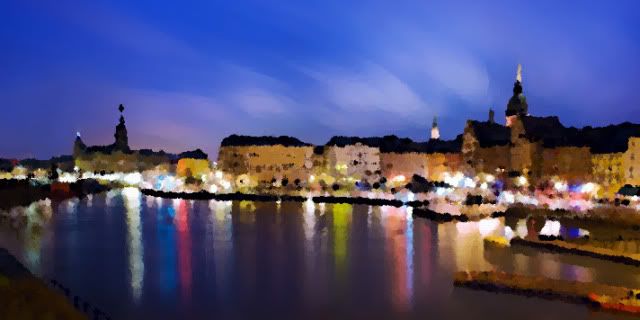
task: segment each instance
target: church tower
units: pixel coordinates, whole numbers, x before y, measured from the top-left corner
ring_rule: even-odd
[[[130,150],[128,143],[128,138],[127,131],[123,114],[124,109],[124,105],[120,104],[118,109],[120,112],[120,116],[119,123],[116,127],[116,130],[114,135],[115,141],[114,145],[115,149],[124,152],[129,152]]]
[[[432,125],[431,134],[431,139],[439,139],[440,137],[439,129],[438,126],[437,122],[437,118],[434,116]]]
[[[74,140],[73,156],[76,158],[83,154],[87,147],[84,143],[81,138],[80,132],[77,132],[75,142]]]
[[[508,102],[507,109],[505,113],[506,117],[506,125],[509,126],[513,123],[514,119],[519,116],[524,116],[528,115],[528,105],[525,97],[523,93],[522,80],[522,68],[521,64],[518,64],[516,79],[513,90],[513,95]]]

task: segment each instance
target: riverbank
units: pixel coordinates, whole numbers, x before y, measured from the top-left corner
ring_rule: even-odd
[[[480,272],[474,271],[464,272],[457,272],[454,276],[454,285],[460,287],[464,287],[477,290],[514,294],[553,300],[558,300],[571,303],[584,304],[595,306],[589,299],[589,293],[595,293],[602,295],[606,295],[616,299],[624,298],[630,288],[612,286],[603,284],[561,280],[504,273],[505,272],[488,271]]]
[[[559,209],[554,210],[545,208],[539,208],[531,206],[517,205],[509,207],[505,212],[505,217],[520,218],[535,217],[552,218],[561,220],[572,221],[580,224],[588,228],[589,226],[600,227],[613,227],[629,229],[636,231],[640,231],[640,211],[633,208],[626,207],[606,206],[598,207],[585,211],[574,211]]]
[[[597,247],[587,244],[578,244],[559,240],[545,241],[528,239],[515,238],[511,240],[511,245],[519,245],[542,249],[560,253],[566,253],[606,260],[618,263],[621,263],[634,266],[640,266],[640,254],[635,254],[625,253],[610,249]]]
[[[63,200],[75,197],[83,197],[87,195],[106,191],[110,189],[110,186],[103,185],[92,179],[78,180],[77,182],[67,183],[39,184],[29,180],[4,179],[0,179],[0,209],[6,210],[20,206],[27,206],[37,201],[46,199]]]
[[[418,217],[440,222],[461,221],[459,222],[475,221],[485,218],[493,218],[505,216],[503,211],[496,211],[486,215],[479,210],[473,214],[467,214],[463,213],[453,214],[446,212],[439,212],[429,209],[429,200],[423,200],[403,201],[395,199],[372,198],[360,197],[328,196],[319,196],[307,197],[295,195],[251,194],[241,193],[226,193],[220,194],[203,191],[197,192],[168,192],[149,189],[141,189],[141,193],[145,195],[164,198],[178,199],[199,200],[238,201],[250,201],[273,202],[281,201],[300,202],[305,202],[310,200],[316,203],[336,203],[357,204],[379,206],[389,206],[400,207],[405,206],[414,208],[413,214]]]
[[[240,193],[241,192],[231,193],[212,193],[204,191],[196,192],[169,192],[150,189],[141,189],[141,192],[145,195],[164,198],[196,200],[242,201],[251,201],[272,202],[279,201],[304,202],[310,200],[316,203],[336,203],[359,204],[382,206],[388,206],[401,207],[403,206],[418,207],[426,206],[430,203],[426,200],[422,201],[417,200],[404,202],[400,200],[393,199],[355,197],[331,196],[319,196],[307,197],[295,195],[254,194]]]
[[[51,289],[41,280],[32,275],[22,264],[5,249],[0,249],[0,319],[63,319],[67,320],[83,319],[87,319],[87,317],[75,309],[67,299],[61,294]]]

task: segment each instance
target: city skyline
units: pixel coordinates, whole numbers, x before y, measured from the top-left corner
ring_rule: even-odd
[[[633,75],[640,71],[636,26],[638,4],[632,2],[585,4],[576,9],[570,4],[541,3],[536,6],[495,1],[485,6],[425,5],[413,10],[400,6],[376,4],[361,8],[331,4],[260,9],[260,4],[246,4],[149,8],[139,4],[84,4],[73,1],[57,5],[40,5],[28,2],[10,5],[2,22],[12,27],[0,35],[10,49],[0,54],[8,71],[0,75],[1,93],[6,99],[8,120],[0,130],[4,140],[0,157],[43,158],[70,153],[75,132],[80,131],[84,139],[103,145],[111,141],[118,103],[124,103],[132,147],[174,152],[198,148],[215,155],[222,138],[231,134],[293,136],[314,144],[322,144],[335,135],[379,136],[394,134],[422,141],[428,139],[433,116],[437,115],[442,139],[451,139],[461,132],[467,119],[486,120],[489,107],[496,111],[496,120],[502,123],[518,63],[523,63],[523,85],[531,114],[540,116],[557,115],[565,126],[601,126],[628,121],[634,122]],[[381,23],[388,27],[372,34],[369,29]]]

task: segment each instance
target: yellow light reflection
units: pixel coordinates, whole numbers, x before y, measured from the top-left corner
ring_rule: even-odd
[[[353,208],[351,204],[333,204],[333,221],[334,243],[334,254],[336,267],[338,275],[343,276],[346,269],[346,264],[347,246],[349,226]]]

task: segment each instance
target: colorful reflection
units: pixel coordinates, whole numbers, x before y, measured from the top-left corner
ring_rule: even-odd
[[[178,286],[177,267],[176,229],[173,220],[176,214],[173,206],[162,206],[162,198],[156,198],[156,204],[160,203],[157,207],[157,237],[159,241],[159,246],[158,250],[159,258],[157,265],[159,269],[158,275],[159,275],[157,283],[162,291],[164,295],[171,296]]]
[[[383,212],[383,224],[385,228],[385,237],[388,242],[387,246],[387,251],[390,255],[390,260],[392,264],[391,302],[395,309],[402,311],[410,309],[413,292],[413,225],[412,220],[407,220],[407,214],[404,208],[387,207]]]
[[[179,200],[173,204],[176,209],[176,214],[174,221],[177,229],[178,269],[180,279],[181,295],[184,303],[190,302],[192,281],[191,250],[191,239],[189,227],[189,218],[188,220],[189,207],[187,202],[183,200]]]

